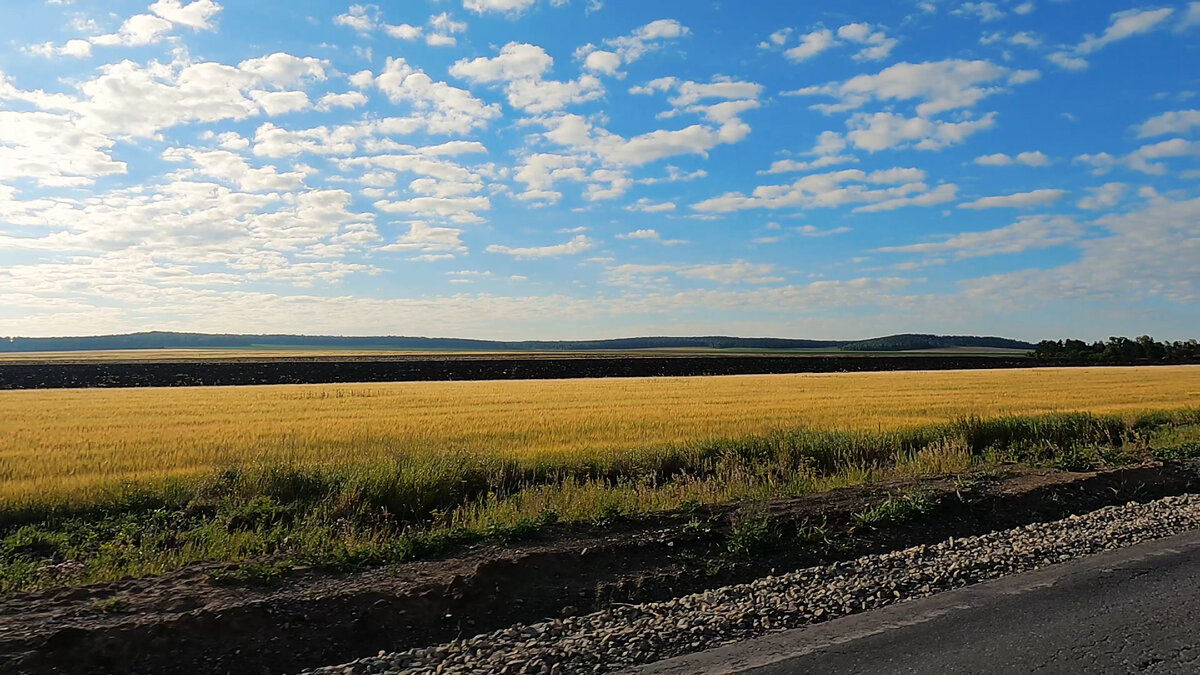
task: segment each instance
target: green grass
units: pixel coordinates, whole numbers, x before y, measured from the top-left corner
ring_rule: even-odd
[[[917,491],[898,496],[892,497],[861,512],[854,514],[853,519],[856,527],[871,528],[877,528],[902,523],[919,517],[927,513],[937,505],[932,497],[924,492]]]
[[[234,570],[216,571],[214,579],[230,583],[273,583],[293,564],[348,569],[412,560],[484,538],[505,542],[533,538],[555,523],[578,523],[580,527],[606,527],[619,520],[670,510],[696,512],[703,504],[744,502],[731,524],[727,548],[731,555],[746,556],[771,548],[779,539],[765,506],[769,498],[802,494],[889,477],[951,472],[1005,462],[1078,470],[1120,465],[1146,458],[1181,459],[1200,456],[1200,409],[1127,417],[1074,414],[965,420],[899,431],[857,432],[798,430],[755,436],[651,447],[636,451],[579,458],[521,460],[462,454],[344,466],[271,465],[231,467],[197,478],[163,479],[118,485],[84,505],[57,497],[0,506],[0,588],[7,591],[160,573],[196,562],[234,563]],[[917,516],[929,505],[916,494],[895,498],[858,515],[858,524],[869,528]]]

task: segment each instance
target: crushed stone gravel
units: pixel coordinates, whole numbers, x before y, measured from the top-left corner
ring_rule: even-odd
[[[1004,576],[1179,533],[1200,527],[1200,495],[1183,495],[1150,502],[1108,507],[1062,520],[915,547],[802,570],[661,602],[618,606],[588,615],[516,626],[456,642],[359,659],[351,663],[308,671],[312,675],[356,675],[368,673],[525,673],[550,674],[610,672],[760,636]]]

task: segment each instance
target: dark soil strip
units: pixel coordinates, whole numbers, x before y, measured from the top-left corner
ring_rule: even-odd
[[[212,580],[212,568],[195,567],[161,577],[17,595],[0,600],[0,672],[41,673],[277,673],[347,661],[382,650],[402,650],[559,615],[588,611],[609,603],[663,599],[830,561],[1058,518],[1104,506],[1195,491],[1200,484],[1196,465],[1147,465],[1098,473],[1038,472],[1013,467],[997,474],[891,482],[780,501],[770,504],[770,530],[776,538],[755,555],[734,557],[728,553],[736,507],[711,508],[594,528],[560,526],[544,530],[538,540],[501,546],[493,544],[472,547],[451,557],[352,574],[323,574],[315,570],[294,571],[273,587],[220,585]],[[892,497],[922,493],[922,512],[896,522],[865,525],[856,515]]]
[[[1006,368],[1090,365],[1095,363],[1039,360],[1025,357],[955,356],[640,356],[590,356],[564,357],[459,357],[455,356],[375,358],[345,357],[258,359],[215,359],[210,361],[78,362],[12,363],[0,364],[0,389],[111,387],[150,387],[275,384],[467,380],[490,380],[713,375]]]

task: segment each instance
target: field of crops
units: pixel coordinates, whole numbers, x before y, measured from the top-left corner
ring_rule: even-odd
[[[341,569],[406,560],[484,537],[511,540],[558,521],[602,525],[618,519],[712,504],[754,503],[887,479],[982,470],[1009,462],[1054,469],[1081,470],[1200,455],[1200,367],[1112,367],[707,377],[394,383],[390,384],[0,391],[0,590],[82,583],[162,572],[194,562],[274,561],[269,565],[315,565]]]
[[[946,422],[969,416],[1023,415],[1076,410],[1103,413],[1200,406],[1200,367],[1042,369],[981,371],[897,372],[682,378],[476,382],[423,382],[358,385],[317,385],[219,388],[0,391],[0,501],[60,494],[86,497],[89,489],[112,482],[194,474],[239,463],[348,464],[452,453],[524,459],[580,457],[714,438],[732,438],[790,429],[883,431]]]

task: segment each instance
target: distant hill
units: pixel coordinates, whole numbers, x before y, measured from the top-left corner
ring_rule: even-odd
[[[681,337],[640,337],[598,340],[556,341],[505,341],[397,336],[352,337],[338,336],[214,334],[164,332],[155,332],[77,337],[29,338],[19,337],[0,339],[0,352],[160,349],[251,349],[258,348],[436,350],[449,351],[567,351],[677,349],[748,349],[752,350],[839,349],[850,351],[903,351],[955,347],[995,347],[1011,349],[1034,349],[1033,344],[996,337],[917,335],[898,335],[860,341],[771,338],[747,338],[723,336]]]
[[[944,336],[925,334],[900,334],[854,342],[840,346],[843,351],[904,351],[958,348],[986,348],[1024,350],[1033,350],[1036,346],[1031,343],[999,337],[964,336]]]

